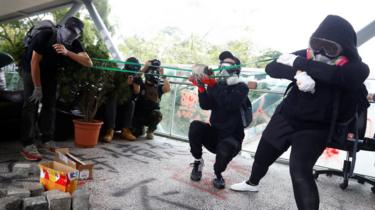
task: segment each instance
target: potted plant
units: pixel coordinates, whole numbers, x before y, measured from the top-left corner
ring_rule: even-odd
[[[98,141],[101,125],[102,127],[103,122],[95,119],[95,117],[99,107],[103,104],[108,97],[113,97],[117,94],[121,94],[123,100],[125,100],[129,94],[128,87],[126,86],[121,86],[121,89],[115,87],[116,81],[122,78],[116,74],[123,74],[110,71],[100,70],[93,68],[84,67],[72,61],[66,61],[67,63],[62,70],[59,78],[60,80],[60,93],[63,100],[74,104],[78,104],[81,118],[73,120],[74,124],[74,134],[76,147],[95,147]],[[96,45],[93,44],[86,46],[86,51],[90,56],[92,58],[100,58],[109,59],[108,52],[103,43],[99,41]],[[117,64],[104,62],[98,63],[94,61],[94,65],[113,67]]]

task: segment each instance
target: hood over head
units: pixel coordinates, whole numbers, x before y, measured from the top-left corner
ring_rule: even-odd
[[[343,55],[349,58],[349,60],[361,60],[357,50],[357,40],[356,33],[353,28],[351,24],[346,20],[339,16],[333,15],[328,15],[322,22],[318,27],[311,37],[327,39],[335,42],[341,45],[343,49],[342,55]]]

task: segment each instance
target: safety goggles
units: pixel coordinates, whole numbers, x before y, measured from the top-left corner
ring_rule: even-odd
[[[322,51],[324,51],[325,55],[332,58],[336,57],[340,55],[343,49],[342,49],[341,45],[333,41],[322,38],[319,38],[311,37],[310,42],[310,48],[315,52],[313,53],[318,53]]]

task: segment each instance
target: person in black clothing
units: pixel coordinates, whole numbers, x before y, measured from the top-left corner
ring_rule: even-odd
[[[369,67],[362,62],[356,47],[357,41],[355,31],[349,22],[339,16],[329,15],[323,21],[312,35],[309,44],[309,48],[290,54],[284,54],[266,66],[266,73],[274,78],[288,79],[292,81],[284,99],[279,105],[263,133],[256,152],[250,178],[246,181],[231,186],[231,190],[242,191],[258,191],[257,185],[267,172],[270,165],[291,146],[291,150],[289,164],[295,199],[298,209],[319,209],[319,193],[313,175],[313,167],[319,157],[325,149],[334,115],[333,110],[335,100],[340,100],[341,104],[346,104],[338,108],[337,121],[345,121],[354,115],[355,106],[362,98],[366,99],[367,91],[363,83],[369,74]]]
[[[133,73],[126,73],[118,76],[126,76],[128,85],[131,92],[131,98],[123,103],[119,104],[116,96],[108,100],[108,101],[105,105],[105,118],[104,123],[107,129],[105,136],[103,138],[104,141],[108,143],[112,141],[115,129],[117,128],[121,128],[121,133],[120,138],[125,139],[133,142],[136,138],[131,131],[131,126],[135,107],[135,103],[140,93],[140,85],[142,84],[142,80],[139,74]],[[131,57],[126,60],[126,62],[135,63],[139,65],[126,64],[124,68],[130,71],[140,71],[140,67],[138,59],[134,57]],[[117,126],[115,125],[117,121]]]
[[[216,160],[214,166],[214,170],[216,177],[213,181],[214,187],[220,189],[225,188],[225,182],[221,174],[226,168],[230,161],[238,154],[241,149],[244,136],[244,126],[242,122],[240,107],[242,103],[246,100],[249,89],[246,84],[239,81],[240,66],[225,70],[221,70],[220,74],[221,76],[216,85],[215,80],[194,76],[190,79],[194,85],[198,86],[198,94],[200,107],[205,110],[211,110],[210,124],[196,120],[191,123],[189,129],[188,136],[192,155],[195,159],[190,178],[194,181],[200,181],[202,176],[202,171],[204,164],[202,157],[202,145],[211,152],[216,154]],[[236,65],[240,65],[240,61],[230,51],[224,51],[219,55],[220,67],[224,67]],[[206,88],[204,84],[207,84],[207,90]]]
[[[141,84],[141,91],[140,96],[136,103],[134,116],[133,121],[133,134],[138,137],[144,134],[144,126],[148,127],[146,138],[152,140],[154,137],[153,133],[157,128],[158,123],[162,120],[162,114],[160,111],[160,101],[163,94],[170,91],[170,83],[164,75],[164,69],[160,67],[161,64],[159,60],[153,59],[154,60],[147,61],[141,71],[145,73],[145,82]]]
[[[56,94],[57,84],[57,69],[62,57],[67,57],[85,66],[92,67],[92,61],[81,45],[77,38],[79,37],[84,27],[83,22],[74,17],[69,17],[64,26],[57,29],[57,32],[47,29],[40,31],[32,40],[25,53],[23,81],[24,83],[24,103],[22,115],[23,120],[22,129],[22,134],[23,148],[21,153],[26,159],[33,160],[40,160],[42,157],[34,143],[34,139],[37,135],[35,125],[37,120],[39,120],[39,130],[42,135],[42,141],[46,147],[50,149],[55,147],[53,139],[54,134]],[[40,102],[42,106],[39,117],[37,115]]]

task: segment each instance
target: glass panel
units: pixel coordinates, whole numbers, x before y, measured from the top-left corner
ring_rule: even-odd
[[[187,138],[190,122],[194,120],[198,120],[208,122],[210,114],[210,111],[203,110],[199,107],[198,98],[198,92],[196,87],[185,85],[176,85],[176,99],[175,106],[176,108],[174,114],[173,122],[172,135],[178,136]]]

